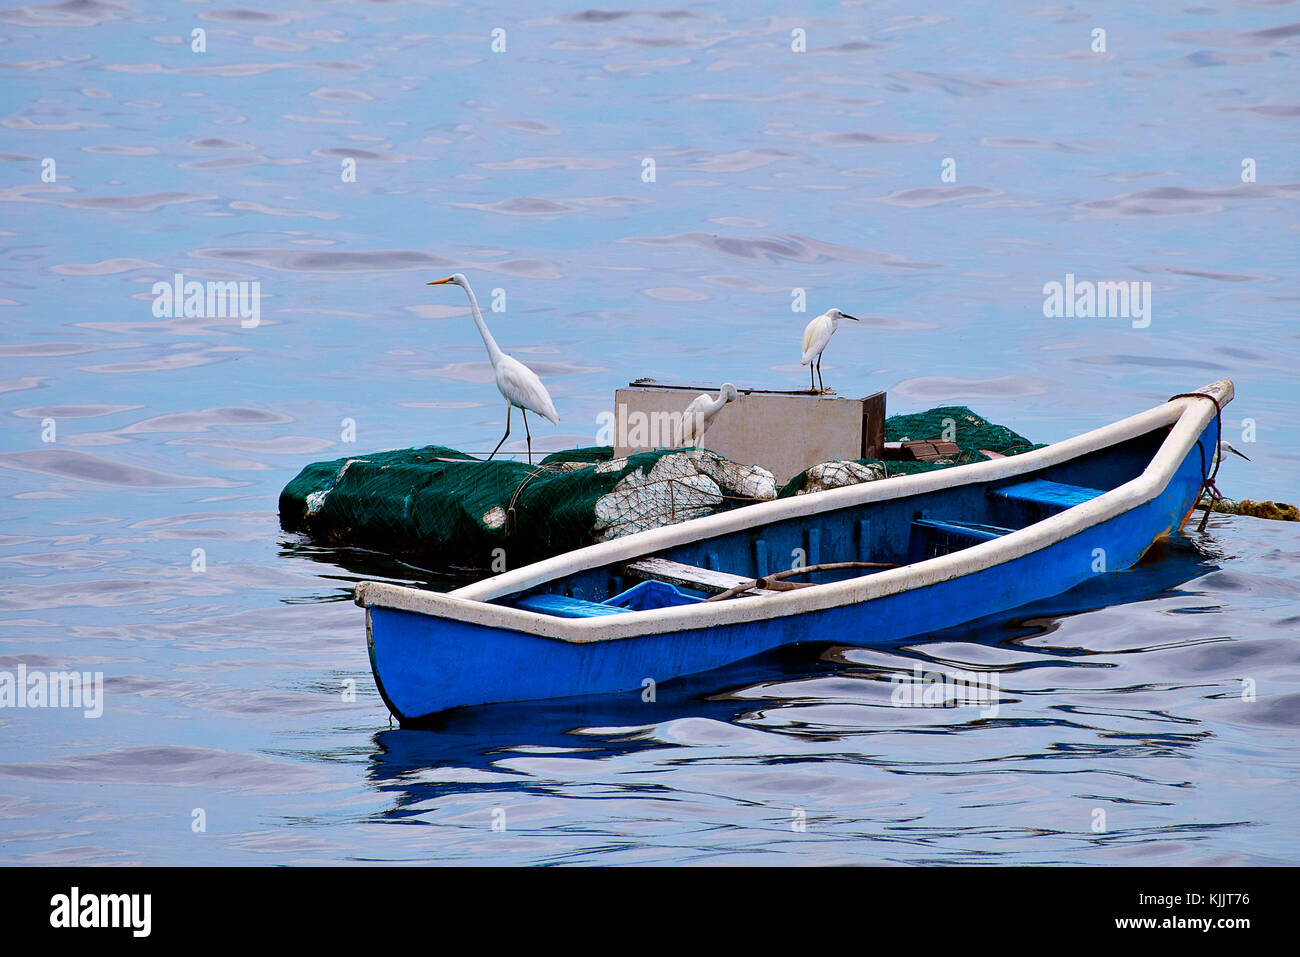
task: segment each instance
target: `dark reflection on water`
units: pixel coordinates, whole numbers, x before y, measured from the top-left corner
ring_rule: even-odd
[[[845,836],[872,839],[835,849],[840,860],[895,862],[1046,862],[1091,859],[1080,852],[1089,847],[1107,861],[1124,859],[1136,841],[1172,854],[1253,822],[1228,815],[1222,820],[1151,823],[1186,804],[1192,782],[1176,771],[1218,736],[1198,717],[1143,703],[1194,687],[1157,680],[1138,684],[1102,649],[1064,638],[1073,622],[1097,609],[1181,601],[1187,584],[1215,570],[1219,561],[1182,539],[1155,550],[1140,567],[1007,614],[871,649],[824,642],[788,648],[713,672],[659,685],[652,703],[639,694],[474,708],[447,714],[430,730],[387,730],[375,736],[367,777],[388,799],[379,819],[437,826],[448,812],[465,829],[518,826],[554,860],[657,859],[656,852],[622,843],[619,827],[595,821],[569,840],[549,836],[547,821],[557,800],[608,801],[619,807],[667,808],[722,797],[750,802],[776,847]],[[899,708],[892,703],[895,675],[919,668],[930,676],[966,669],[1000,678],[998,716],[975,707]],[[757,861],[769,853],[744,841],[708,841],[709,851]],[[1095,830],[1098,810],[1125,822],[1132,807],[1157,809],[1137,823]],[[685,829],[690,832],[719,826],[705,814]],[[1150,635],[1140,653],[1163,646],[1162,636]],[[1023,819],[1044,815],[1050,823],[1030,826]],[[522,826],[509,823],[517,811],[525,816]]]

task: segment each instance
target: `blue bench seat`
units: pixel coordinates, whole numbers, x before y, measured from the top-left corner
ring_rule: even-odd
[[[512,599],[509,604],[517,608],[563,618],[582,618],[627,613],[629,609],[553,594],[540,593]]]
[[[1032,506],[1042,512],[1053,514],[1086,502],[1103,494],[1103,490],[1061,483],[1043,479],[1031,479],[991,489],[988,494],[990,498],[1015,504]]]
[[[632,611],[658,609],[700,602],[701,598],[689,595],[668,584],[657,581],[644,581],[600,603],[554,594],[538,593],[510,600],[509,604],[514,607],[563,618],[583,618],[625,613]]]
[[[979,524],[932,519],[919,519],[912,521],[908,561],[912,563],[944,555],[1008,534],[1012,529]]]

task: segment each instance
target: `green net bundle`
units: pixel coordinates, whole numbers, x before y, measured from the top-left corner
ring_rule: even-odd
[[[440,568],[510,568],[601,541],[779,497],[772,474],[757,466],[741,465],[706,449],[658,450],[615,459],[609,446],[554,452],[535,466],[508,460],[485,461],[443,446],[427,447],[365,454],[309,465],[283,489],[279,502],[281,525],[288,531],[303,532],[320,544],[370,549]],[[961,454],[938,463],[865,460],[821,463],[796,476],[779,491],[781,497],[983,460],[982,450],[1011,455],[1036,447],[1014,432],[955,405],[886,419],[886,441],[945,438],[959,446]]]
[[[885,424],[885,438],[888,442],[935,439],[951,441],[961,449],[961,462],[982,460],[981,449],[1004,455],[1010,455],[1040,447],[1007,427],[990,422],[964,406],[945,406],[918,413],[889,416]]]
[[[988,459],[985,451],[1001,455],[1013,455],[1040,447],[1007,427],[990,422],[964,406],[945,406],[918,413],[889,416],[885,422],[885,442],[927,440],[950,441],[961,449],[956,456],[938,461],[886,461],[875,459],[822,463],[797,475],[780,490],[779,497],[787,497],[870,480],[929,471]]]
[[[507,460],[483,461],[442,446],[428,447],[376,453],[309,465],[285,487],[279,499],[281,523],[286,530],[305,532],[321,544],[366,548],[446,567],[486,568],[513,567],[592,543],[776,497],[773,475],[758,467],[740,465],[704,449],[659,450],[615,459],[609,446],[553,453],[534,466]]]

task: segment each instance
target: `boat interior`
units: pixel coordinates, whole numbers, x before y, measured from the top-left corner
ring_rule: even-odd
[[[583,618],[780,592],[875,573],[964,549],[1026,527],[1085,502],[1140,476],[1168,434],[1167,426],[1131,439],[1018,477],[968,483],[799,516],[689,542],[631,561],[577,571],[523,592],[498,599],[497,603],[562,618]]]

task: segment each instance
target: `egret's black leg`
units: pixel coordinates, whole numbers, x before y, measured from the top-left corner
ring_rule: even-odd
[[[500,441],[488,458],[489,462],[493,458],[504,442],[509,435],[510,431],[510,423],[512,406],[508,405],[506,429],[505,433]]]
[[[521,412],[523,417],[527,438],[528,460],[529,464],[532,465],[531,450],[531,437],[527,422],[527,418],[526,409],[521,408]]]
[[[810,373],[810,391],[816,391],[815,370],[815,360],[809,363]]]
[[[820,391],[825,392],[824,384],[824,380],[822,376],[821,363],[821,354],[817,358],[817,374],[820,387]]]

